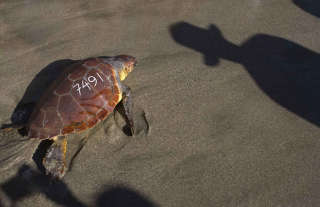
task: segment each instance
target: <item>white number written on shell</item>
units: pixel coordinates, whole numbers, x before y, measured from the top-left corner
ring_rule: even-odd
[[[81,90],[85,88],[89,88],[87,89],[91,91],[92,87],[95,87],[97,85],[98,81],[104,82],[103,78],[101,76],[97,71],[96,74],[98,78],[97,78],[94,76],[88,76],[87,79],[88,80],[82,79],[81,84],[79,83],[74,84],[72,87],[72,88],[76,88],[76,89],[78,92],[79,96],[81,96]]]

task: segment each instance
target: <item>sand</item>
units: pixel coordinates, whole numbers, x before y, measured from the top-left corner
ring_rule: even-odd
[[[82,138],[89,135],[89,140],[75,159],[63,180],[53,181],[43,174],[41,167],[37,165],[47,143],[27,139],[15,130],[0,133],[0,207],[15,206],[144,206],[226,206],[230,207],[277,206],[301,207],[306,206],[319,206],[320,175],[320,112],[319,108],[320,64],[320,35],[319,2],[307,0],[296,1],[286,0],[234,0],[224,1],[214,0],[158,1],[148,0],[36,1],[9,0],[0,2],[0,124],[9,124],[11,120],[23,122],[28,116],[28,111],[39,98],[45,89],[65,67],[74,61],[88,57],[127,54],[135,56],[140,63],[124,82],[133,89],[136,130],[135,137],[128,136],[123,129],[124,122],[117,112],[96,128],[87,133],[71,136],[69,140],[68,160],[69,164]]]

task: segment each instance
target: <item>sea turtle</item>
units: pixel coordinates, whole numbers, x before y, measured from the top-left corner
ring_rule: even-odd
[[[67,135],[71,133],[80,132],[91,128],[107,117],[115,108],[118,103],[122,104],[125,118],[132,134],[134,133],[134,126],[132,116],[132,104],[130,88],[121,82],[125,79],[129,72],[131,72],[136,64],[136,58],[126,55],[118,55],[120,56],[91,58],[77,61],[65,70],[46,91],[37,104],[25,126],[28,138],[49,139],[53,140],[53,144],[49,147],[43,160],[43,165],[47,174],[51,174],[54,177],[62,178],[65,174],[66,168],[65,158],[67,146]]]

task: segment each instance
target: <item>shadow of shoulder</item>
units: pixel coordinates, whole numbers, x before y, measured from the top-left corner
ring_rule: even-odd
[[[144,195],[133,189],[123,185],[118,185],[114,186],[106,187],[105,188],[104,192],[101,193],[96,200],[96,206],[99,207],[103,207],[107,206],[112,207],[125,207],[129,206],[134,207],[156,207],[156,205]]]
[[[317,17],[320,17],[320,1],[318,0],[293,0],[293,3],[300,8],[309,13]]]

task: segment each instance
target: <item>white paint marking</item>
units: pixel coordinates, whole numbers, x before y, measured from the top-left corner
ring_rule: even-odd
[[[81,95],[81,88],[79,84],[78,83],[74,85],[73,84],[73,88],[77,87],[77,92],[78,90],[80,97]]]
[[[88,90],[91,91],[91,88],[89,84],[86,80],[83,79],[82,82],[82,88],[88,87],[86,88],[90,89]]]
[[[104,81],[100,75],[101,74],[97,73],[98,76],[103,83]]]
[[[97,80],[96,77],[92,76],[89,76],[87,79],[89,83],[95,82],[94,83],[94,88],[97,84]]]
[[[90,87],[96,87],[97,83],[98,83],[98,79],[94,76],[89,76],[88,75],[87,80],[83,79],[82,78],[81,87],[79,83],[74,84],[72,87],[73,88],[77,88],[77,90],[79,94],[80,97],[82,95],[81,90],[83,88],[88,88],[90,92],[92,88]],[[102,83],[103,82],[104,82],[103,78],[101,76],[97,71],[96,74],[98,76]],[[92,86],[91,84],[93,83],[94,85]]]

